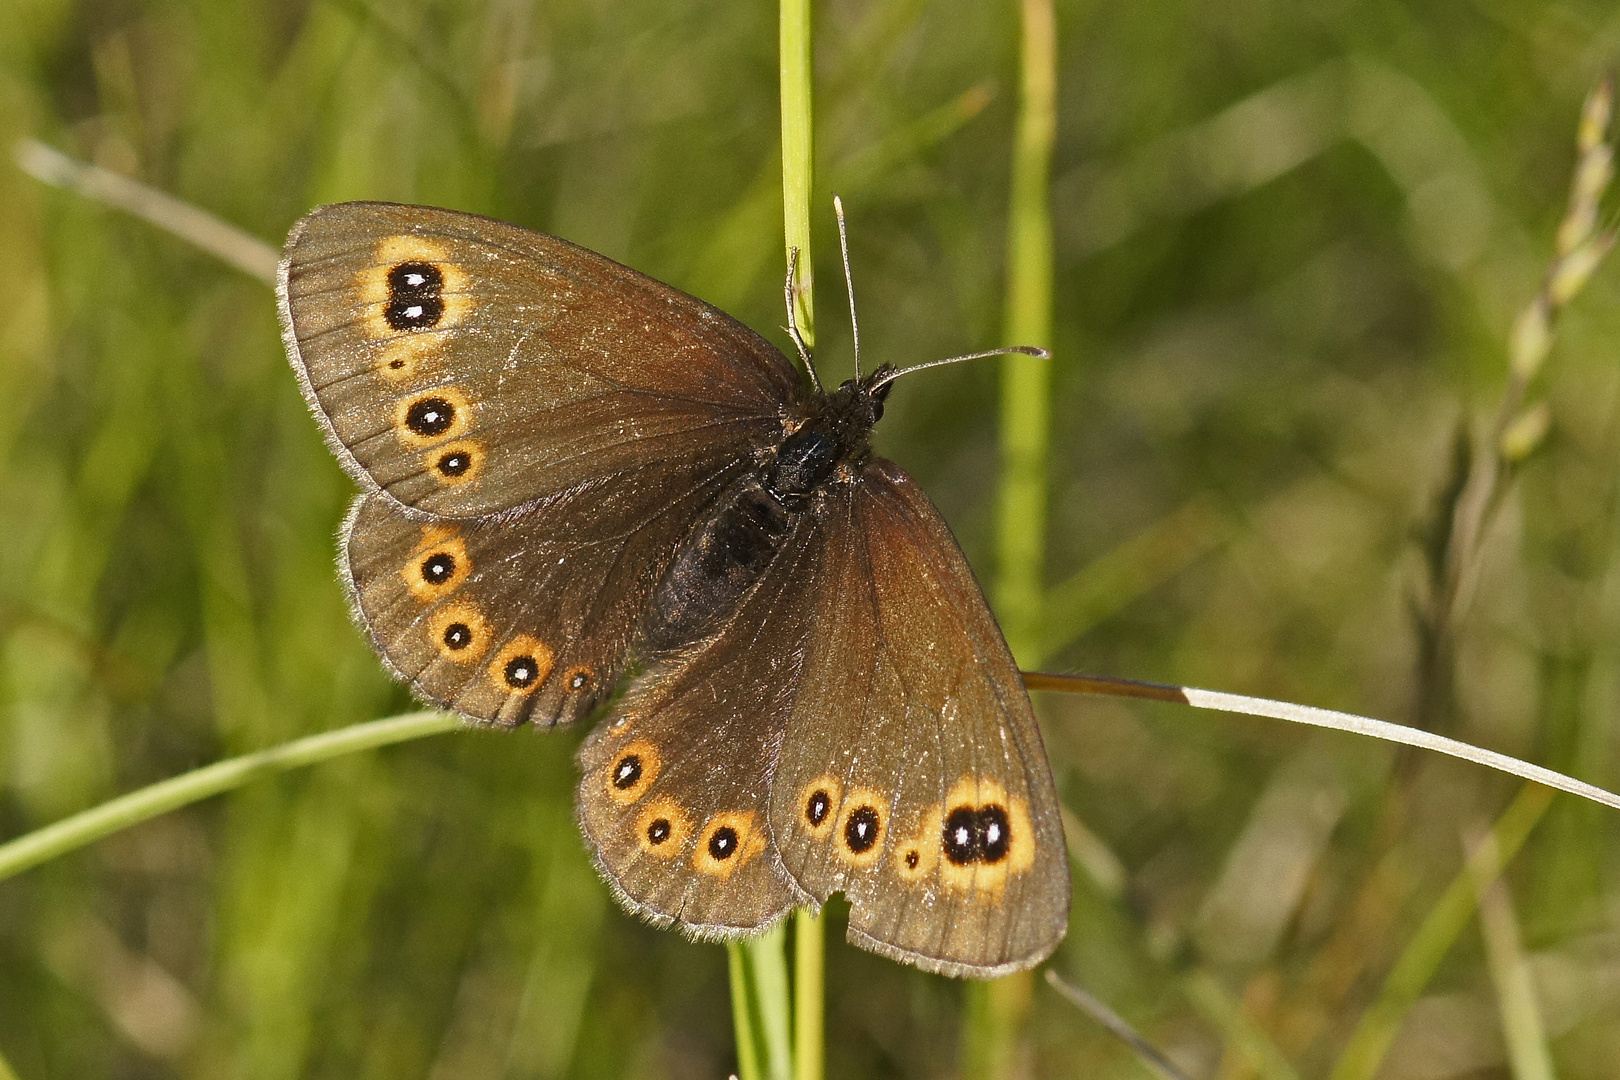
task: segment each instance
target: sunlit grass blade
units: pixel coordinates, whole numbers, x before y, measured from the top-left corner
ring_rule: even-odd
[[[260,778],[369,749],[456,730],[463,725],[453,714],[423,712],[371,721],[289,742],[274,748],[229,759],[153,784],[0,844],[0,881],[119,831],[203,799],[238,788]]]
[[[77,161],[35,140],[23,139],[15,146],[17,165],[34,178],[136,216],[184,240],[269,285],[274,286],[279,258],[276,248],[197,207],[114,172]]]
[[[1306,725],[1350,732],[1446,754],[1620,810],[1620,795],[1550,769],[1430,732],[1368,717],[1291,703],[1196,688],[1103,677],[1023,672],[1024,683],[1031,691],[1052,691],[1154,700],[1202,709],[1286,720]]]

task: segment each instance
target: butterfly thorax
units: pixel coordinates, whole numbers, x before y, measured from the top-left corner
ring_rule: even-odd
[[[864,379],[847,381],[831,393],[815,392],[802,415],[788,419],[781,442],[763,463],[743,474],[718,496],[700,526],[686,539],[656,589],[645,628],[644,645],[654,653],[679,649],[699,641],[720,627],[764,573],[803,517],[812,511],[814,496],[838,478],[842,468],[851,477],[870,454],[870,432],[882,413],[890,383],[877,383],[893,369],[883,366]]]

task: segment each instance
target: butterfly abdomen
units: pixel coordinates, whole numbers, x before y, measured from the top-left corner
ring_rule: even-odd
[[[654,592],[647,616],[644,645],[652,654],[667,652],[697,642],[717,628],[764,573],[803,511],[790,508],[764,485],[757,474],[749,474],[734,484],[718,498],[708,517],[685,541]]]

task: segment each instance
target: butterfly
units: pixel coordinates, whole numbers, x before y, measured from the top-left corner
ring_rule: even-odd
[[[824,391],[798,338],[811,382],[770,342],[710,305],[567,241],[467,213],[375,202],[321,206],[294,226],[283,251],[277,289],[286,350],[308,402],[341,464],[363,489],[340,531],[340,571],[357,621],[388,668],[422,698],[484,725],[554,727],[607,713],[580,749],[577,819],[600,873],[628,910],[702,940],[757,934],[797,906],[817,907],[838,891],[849,901],[848,939],[872,951],[950,976],[992,977],[1040,962],[1065,934],[1070,888],[1059,806],[1028,693],[969,566],[941,516],[910,476],[869,449],[897,370],[889,365]]]

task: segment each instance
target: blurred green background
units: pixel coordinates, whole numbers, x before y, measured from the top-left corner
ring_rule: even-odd
[[[1456,694],[1421,693],[1437,670],[1424,634],[1426,543],[1453,476],[1458,430],[1495,407],[1513,318],[1538,288],[1566,197],[1579,103],[1620,47],[1620,14],[1596,0],[1173,0],[1117,5],[1063,0],[1053,201],[1058,272],[1047,667],[1192,683],[1416,722],[1618,787],[1620,280],[1603,270],[1572,307],[1532,397],[1550,403],[1551,433],[1516,476],[1484,545],[1477,590],[1445,659]],[[733,1065],[724,951],[643,927],[615,908],[589,867],[571,818],[575,734],[444,736],[294,773],[145,825],[0,885],[0,1048],[20,1077],[720,1077]],[[350,625],[333,572],[333,533],[353,489],[322,444],[282,356],[269,290],[154,228],[29,179],[6,160],[0,180],[0,839],[217,758],[409,708]],[[202,206],[273,243],[313,204],[360,197],[422,202],[483,212],[568,237],[723,305],[784,345],[774,6],[707,1],[8,0],[0,19],[0,147],[30,136]],[[1198,1077],[1255,1075],[1218,1020],[1222,1001],[1247,1017],[1306,1078],[1325,1075],[1394,961],[1461,864],[1463,831],[1498,814],[1516,785],[1476,769],[1280,724],[1129,703],[1051,698],[1038,703],[1081,862],[1070,933],[1053,966],[1113,1004]],[[903,364],[1000,344],[1002,263],[1017,72],[1017,6],[980,0],[827,0],[817,10],[819,336],[826,368],[850,365],[829,197],[845,197],[868,357]],[[1620,817],[1561,797],[1505,877],[1559,1076],[1611,1077],[1620,1062]],[[901,383],[877,441],[932,492],[985,580],[993,575],[996,365],[987,361]],[[950,1076],[962,1019],[962,987],[845,947],[835,913],[828,959],[828,1076]],[[1380,1075],[1413,1080],[1508,1076],[1496,988],[1477,926],[1469,924],[1410,1010]],[[1041,984],[1029,1024],[1030,1068],[1041,1077],[1145,1077],[1141,1064]],[[1109,896],[1108,868],[1126,872],[1125,900]]]

